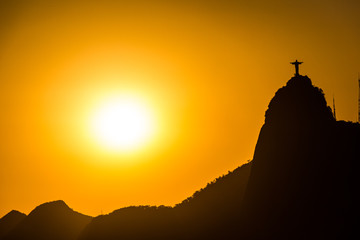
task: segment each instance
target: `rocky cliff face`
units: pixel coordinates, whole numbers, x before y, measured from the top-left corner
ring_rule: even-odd
[[[310,79],[306,76],[296,76],[289,80],[286,86],[278,90],[271,102],[266,113],[266,119],[259,136],[254,155],[252,169],[245,197],[242,215],[245,223],[244,231],[247,239],[317,239],[343,237],[349,227],[350,209],[354,207],[353,201],[356,182],[354,170],[359,156],[356,149],[360,149],[359,143],[360,129],[359,124],[336,122],[332,115],[331,109],[327,105],[322,90],[313,86]],[[344,138],[348,140],[348,144],[343,143]]]

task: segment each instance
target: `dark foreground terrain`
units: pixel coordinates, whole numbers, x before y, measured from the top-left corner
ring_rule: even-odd
[[[92,218],[73,211],[62,201],[46,203],[34,209],[28,216],[14,211],[0,219],[0,240],[18,240],[27,239],[66,240],[155,239],[271,239],[360,239],[357,222],[359,199],[356,194],[359,184],[358,163],[360,159],[360,124],[335,120],[321,89],[314,87],[307,76],[296,75],[287,82],[286,86],[279,89],[270,103],[265,115],[265,122],[260,133],[252,162],[244,165],[215,180],[189,198],[173,207],[159,206],[142,206],[122,208],[107,215],[103,215]]]

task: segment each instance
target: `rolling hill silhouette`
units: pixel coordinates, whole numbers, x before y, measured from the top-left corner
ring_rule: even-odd
[[[67,240],[76,239],[85,226],[91,221],[91,217],[76,212],[71,209],[62,201],[51,202],[45,203],[37,207],[27,216],[23,220],[17,224],[15,228],[3,237],[4,240],[16,240],[20,239],[27,240],[40,240],[44,239],[49,240],[49,239],[56,240]]]
[[[20,212],[15,210],[13,210],[0,219],[0,239],[8,233],[15,228],[15,226],[21,222],[26,216],[26,214]]]
[[[197,239],[205,237],[211,234],[213,236],[220,233],[218,229],[224,229],[229,221],[234,221],[238,217],[235,210],[240,208],[239,202],[241,202],[245,191],[252,163],[248,163],[223,176],[216,179],[204,188],[196,192],[190,197],[172,208],[163,206],[158,207],[144,206],[130,207],[117,210],[107,215],[95,217],[89,225],[85,229],[79,239],[83,240],[108,239]]]
[[[261,129],[252,161],[217,179],[187,199],[173,207],[159,206],[135,206],[119,209],[107,215],[103,215],[93,218],[74,212],[62,201],[43,204],[38,207],[22,220],[3,239],[72,239],[87,240],[138,239],[252,239],[359,239],[357,224],[359,198],[356,194],[359,186],[358,163],[360,159],[360,124],[335,120],[327,104],[322,90],[314,86],[308,77],[297,74],[278,90],[270,103],[265,115],[265,122]]]

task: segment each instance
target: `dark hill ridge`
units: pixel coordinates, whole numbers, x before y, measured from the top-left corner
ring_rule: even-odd
[[[195,194],[173,208],[164,206],[157,207],[147,206],[128,207],[117,210],[107,215],[95,217],[82,233],[80,240],[121,239],[200,239],[210,236],[214,237],[220,233],[218,229],[224,229],[224,225],[231,221],[235,221],[237,217],[235,209],[239,208],[239,202],[241,202],[245,191],[252,163],[248,163],[223,176],[219,177],[202,189],[194,193]]]
[[[83,231],[79,239],[147,239],[172,239],[174,227],[177,225],[173,216],[172,208],[163,206],[158,207],[152,206],[131,206],[133,207],[128,207],[117,210],[107,215],[102,215],[94,218],[88,226]]]
[[[15,210],[13,210],[0,219],[0,239],[5,235],[15,228],[15,226],[21,222],[26,216],[26,214],[20,212]]]
[[[237,167],[234,171],[229,171],[228,174],[222,176],[217,178],[213,181],[207,184],[207,186],[197,191],[190,197],[184,200],[180,203],[174,207],[181,208],[189,207],[198,209],[204,207],[203,202],[207,201],[208,205],[210,200],[211,209],[217,206],[216,205],[225,201],[231,201],[235,200],[236,202],[240,201],[243,197],[244,193],[250,173],[251,165],[250,161],[240,167]],[[238,191],[233,191],[233,186],[237,186]],[[226,205],[234,205],[229,203]],[[210,209],[206,209],[206,211]]]
[[[39,240],[45,239],[60,240],[67,240],[76,239],[85,226],[91,221],[91,217],[76,212],[71,209],[62,201],[51,202],[45,203],[37,207],[10,232],[1,239],[10,240],[26,239],[30,240],[34,239]]]
[[[360,124],[341,122],[336,122],[332,115],[331,109],[327,105],[322,90],[312,85],[310,79],[305,76],[296,76],[291,79],[284,88],[279,89],[270,103],[266,115],[265,123],[261,130],[254,154],[252,170],[244,200],[242,213],[243,221],[242,229],[245,239],[348,239],[350,233],[354,234],[356,229],[352,225],[355,219],[352,210],[356,208],[355,193],[359,182],[356,171],[358,166],[360,145]]]
[[[224,233],[233,222],[238,222],[239,216],[238,215],[247,185],[251,169],[252,163],[249,162],[223,176],[218,178],[199,191],[195,192],[193,196],[185,200],[181,203],[175,206],[175,211],[177,215],[182,217],[179,224],[182,230],[180,235],[183,234],[183,239],[189,239],[189,235],[194,239],[207,239],[216,238],[220,239],[224,237]],[[222,228],[222,232],[218,230]]]

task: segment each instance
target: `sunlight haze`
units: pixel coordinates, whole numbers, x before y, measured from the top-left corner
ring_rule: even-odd
[[[27,214],[35,207],[44,202],[60,199],[77,211],[94,216],[130,205],[173,205],[188,197],[214,179],[252,159],[256,143],[268,104],[276,91],[294,75],[294,67],[289,64],[297,59],[304,62],[300,67],[300,74],[309,76],[314,85],[323,89],[328,103],[331,107],[334,95],[338,120],[357,121],[358,73],[360,69],[360,40],[359,1],[186,1],[56,1],[25,1],[0,1],[0,94],[1,112],[0,129],[2,136],[0,147],[0,217],[14,208]]]

